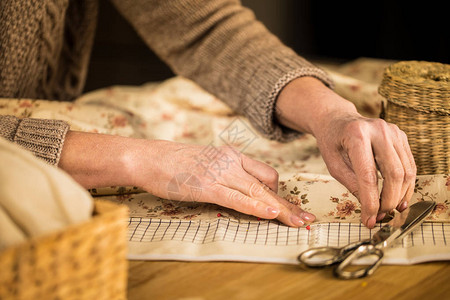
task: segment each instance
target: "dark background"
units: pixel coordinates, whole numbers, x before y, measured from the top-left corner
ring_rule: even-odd
[[[443,6],[444,1],[405,1],[330,1],[308,0],[242,0],[243,5],[251,8],[263,23],[286,44],[308,59],[340,63],[361,57],[384,58],[398,60],[422,60],[449,63],[450,55],[449,36],[450,22],[448,12]],[[137,35],[132,27],[125,21],[108,0],[100,0],[100,11],[98,27],[85,90],[87,91],[111,85],[137,85],[150,81],[159,81],[173,76],[171,70],[153,54]]]

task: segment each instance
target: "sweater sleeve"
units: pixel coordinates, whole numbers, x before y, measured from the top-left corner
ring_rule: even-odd
[[[20,119],[16,117],[7,115],[0,115],[0,136],[19,145],[32,152],[35,156],[40,158],[52,165],[57,165],[59,161],[66,133],[69,129],[69,125],[65,121],[57,120],[36,119],[30,118]]]
[[[251,10],[243,7],[238,0],[111,0],[122,14],[133,26],[146,43],[178,74],[193,80],[206,90],[224,101],[235,111],[248,117],[253,126],[265,137],[281,141],[288,141],[298,136],[298,133],[277,124],[274,118],[275,103],[278,95],[285,85],[294,79],[303,76],[312,76],[319,79],[332,89],[333,83],[323,70],[315,66],[284,45],[257,20]]]

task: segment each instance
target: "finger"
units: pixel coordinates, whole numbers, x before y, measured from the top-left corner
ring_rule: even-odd
[[[273,196],[274,194],[272,190],[272,193],[268,192],[271,190],[257,179],[251,175],[242,171],[244,173],[232,178],[225,178],[224,185],[232,189],[237,190],[247,196],[256,200],[264,202],[268,205],[278,209],[280,204],[277,198]]]
[[[353,158],[353,165],[349,155],[348,151],[349,146],[347,144],[346,149],[340,152],[336,151],[329,151],[324,157],[330,174],[348,189],[358,200],[361,204],[361,220],[368,228],[372,228],[375,224],[376,220],[374,217],[369,221],[370,216],[375,216],[378,210],[377,205],[379,202],[377,181],[375,179],[375,188],[372,183],[373,195],[367,199],[368,190],[370,195],[370,189],[365,188],[366,184],[361,183],[362,178],[357,176],[354,170],[354,165],[358,166],[359,165],[365,166],[365,164],[358,161],[362,160],[356,158],[356,155],[361,155],[350,151]],[[369,151],[366,153],[372,153],[372,149],[366,151]],[[360,186],[362,186],[362,194],[360,191]],[[366,160],[370,161],[370,155]],[[372,172],[374,172],[376,177],[376,169]],[[359,171],[359,175],[364,172]],[[371,147],[366,147],[366,149]]]
[[[308,224],[314,221],[316,217],[312,214],[305,211],[298,206],[290,202],[276,194],[272,190],[268,190],[269,194],[274,197],[279,204],[280,212],[277,218],[280,221],[289,226],[297,227],[302,226],[305,224]]]
[[[388,126],[382,126],[380,132],[381,130],[382,141],[376,142],[374,144],[375,158],[379,167],[384,180],[381,196],[381,200],[380,211],[385,213],[391,211],[400,205],[411,184],[411,173],[412,173],[410,160],[404,149],[403,140],[406,137],[401,136],[401,132],[395,124],[388,124]]]
[[[358,194],[361,205],[361,221],[369,228],[373,228],[376,222],[376,218],[379,208],[379,201],[378,182],[377,171],[373,154],[372,146],[369,141],[369,140],[360,135],[359,138],[353,139],[347,142],[347,145],[343,145],[347,152],[350,160],[351,166],[356,176]]]
[[[280,210],[271,206],[266,203],[262,201],[257,200],[246,195],[237,190],[227,187],[221,184],[216,184],[211,190],[211,195],[207,198],[213,199],[212,203],[218,204],[218,205],[233,209],[240,212],[251,215],[267,219],[273,219],[279,216]]]
[[[306,223],[311,223],[315,218],[315,216],[302,210],[297,206],[290,203],[268,188],[251,175],[246,173],[247,174],[241,174],[239,180],[232,180],[226,183],[230,188],[235,189],[251,198],[265,203],[269,206],[280,210],[277,219],[287,225],[297,227],[302,226]]]
[[[387,213],[397,207],[403,197],[407,187],[403,188],[404,178],[404,169],[400,159],[392,144],[388,143],[388,145],[374,145],[375,159],[382,175],[384,179],[381,195],[381,199],[380,212]]]
[[[279,201],[281,204],[280,208],[280,212],[277,218],[278,220],[287,225],[293,227],[300,227],[306,224],[312,223],[315,219],[315,216],[305,211],[299,207],[280,197],[279,196]]]
[[[346,187],[348,191],[350,191],[359,201],[358,184],[356,177],[356,175],[352,169],[348,157],[347,153],[340,153],[337,151],[329,154],[324,159],[326,162],[327,167],[331,175],[338,181]]]
[[[406,209],[411,198],[414,192],[416,175],[417,170],[414,158],[408,142],[408,138],[404,132],[398,129],[398,127],[394,125],[397,130],[398,139],[402,141],[399,147],[396,144],[396,149],[402,162],[405,167],[405,182],[406,190],[402,199],[397,208],[398,211],[402,211]]]
[[[391,126],[393,141],[394,141],[393,145],[396,152],[400,160],[404,170],[404,174],[403,183],[400,195],[401,198],[396,208],[399,209],[403,206],[405,201],[408,202],[410,197],[408,195],[412,196],[412,193],[414,189],[416,169],[414,159],[410,150],[407,137],[405,133],[399,129],[397,125],[393,124],[389,124],[390,128]]]
[[[270,189],[276,193],[278,192],[278,182],[279,174],[275,169],[268,165],[259,161],[255,160],[243,155],[242,158],[242,166],[244,170],[257,179],[261,182],[268,186]]]

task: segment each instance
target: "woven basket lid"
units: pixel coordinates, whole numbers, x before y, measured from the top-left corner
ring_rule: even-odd
[[[384,74],[382,82],[379,88],[379,93],[389,101],[399,105],[411,108],[420,111],[430,113],[436,113],[446,115],[450,115],[450,65],[441,63],[418,61],[401,61],[386,68]]]

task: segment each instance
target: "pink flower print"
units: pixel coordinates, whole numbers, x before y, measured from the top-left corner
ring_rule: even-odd
[[[177,215],[181,213],[181,211],[180,207],[174,206],[173,204],[169,203],[163,205],[163,210],[161,213],[161,215],[169,216],[173,216]]]
[[[332,197],[331,195],[330,200],[335,203],[339,203],[339,198],[335,197]]]
[[[422,187],[429,186],[430,186],[430,185],[433,180],[434,179],[430,179],[428,180],[424,180],[421,185]]]
[[[29,101],[22,101],[19,106],[21,108],[26,108],[31,107],[34,105]]]
[[[445,203],[437,203],[434,210],[434,214],[437,216],[447,211],[448,207]]]
[[[190,220],[194,219],[199,216],[196,214],[191,214],[189,215],[185,215],[183,218],[183,219]]]
[[[195,137],[195,133],[186,129],[184,130],[183,131],[181,136],[184,138],[193,138]]]
[[[120,194],[116,196],[116,199],[119,200],[123,201],[124,200],[130,199],[133,196],[130,194]]]
[[[289,194],[284,197],[285,199],[286,200],[295,205],[300,206],[302,201],[301,200],[297,195],[296,195]]]
[[[353,84],[349,85],[349,87],[352,92],[356,92],[360,90],[360,86],[356,84]]]
[[[356,204],[353,202],[349,200],[347,200],[343,202],[337,204],[336,208],[337,212],[336,215],[340,218],[342,219],[348,216],[352,216],[350,215],[355,211],[356,207]]]
[[[166,113],[163,113],[161,116],[162,119],[165,120],[173,120],[174,116],[170,114]]]
[[[112,121],[113,127],[126,127],[124,126],[128,125],[128,121],[126,117],[122,116],[116,116]]]
[[[447,190],[450,191],[450,176],[448,176],[446,182],[445,186],[446,185],[447,186]]]

